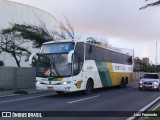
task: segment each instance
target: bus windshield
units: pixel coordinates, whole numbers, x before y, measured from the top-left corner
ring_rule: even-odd
[[[71,76],[71,64],[68,64],[67,59],[68,54],[43,54],[39,55],[39,56],[37,64],[37,76],[42,77],[60,77]]]
[[[48,44],[44,44],[42,47],[41,53],[67,53],[74,49],[74,42],[67,42],[69,43],[65,42],[67,43],[56,43]]]

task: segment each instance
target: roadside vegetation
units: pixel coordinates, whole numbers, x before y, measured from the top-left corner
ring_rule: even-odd
[[[139,67],[134,67],[134,72],[152,72],[153,73],[160,72],[160,65],[154,65],[153,63],[149,63],[148,65],[144,63],[143,62],[139,57],[135,57],[134,60],[134,62],[135,60],[137,65],[138,63]]]
[[[0,62],[0,66],[4,66],[4,63],[1,59]]]
[[[26,94],[24,95],[28,94],[28,92],[24,90],[17,90],[12,93],[14,94]]]
[[[160,120],[160,117],[148,117],[146,118],[144,119],[146,120]],[[156,112],[160,113],[160,107],[159,107],[155,110],[153,111]]]
[[[142,66],[138,68],[134,68],[134,72],[148,72],[155,73],[160,72],[160,65],[142,65]]]

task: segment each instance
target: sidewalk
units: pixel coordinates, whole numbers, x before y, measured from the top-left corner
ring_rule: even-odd
[[[14,91],[21,90],[27,91],[28,93],[29,94],[43,92],[41,91],[37,91],[36,88],[26,88],[28,89],[24,89],[10,90],[6,90],[0,91],[0,98],[5,97],[12,96],[21,95],[23,94],[14,94]]]

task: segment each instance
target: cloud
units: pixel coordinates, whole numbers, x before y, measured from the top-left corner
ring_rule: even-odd
[[[126,47],[135,49],[135,56],[142,56],[145,50],[144,45],[148,46],[147,51],[148,49],[149,53],[145,53],[147,57],[147,54],[154,62],[155,58],[155,41],[160,41],[160,33],[159,35],[160,27],[160,7],[151,7],[144,10],[140,10],[138,9],[146,4],[144,0],[44,0],[13,0],[16,1],[35,6],[44,10],[50,13],[54,16],[59,20],[63,20],[63,15],[65,15],[70,21],[74,27],[77,33],[93,34],[95,35],[107,37],[111,39],[117,38],[121,44],[120,48],[121,47]],[[119,44],[114,44],[119,47]]]
[[[149,8],[145,10],[139,10],[139,8],[145,4],[145,2],[140,0],[100,0],[102,1],[96,0],[44,0],[26,0],[28,1],[22,0],[13,0],[16,1],[23,2],[27,4],[30,4],[45,10],[49,12],[57,18],[62,20],[63,16],[64,15],[68,16],[67,17],[71,22],[74,26],[76,31],[82,33],[88,33],[112,37],[117,37],[126,40],[132,40],[130,41],[137,40],[158,40],[160,37],[159,30],[160,32],[160,26],[159,22],[160,18],[159,11],[160,8],[154,8],[154,7],[151,9]]]

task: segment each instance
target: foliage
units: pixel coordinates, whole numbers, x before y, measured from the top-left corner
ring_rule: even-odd
[[[97,38],[92,37],[88,37],[87,40],[88,43],[99,44],[97,45],[103,44],[95,39]]]
[[[142,10],[148,7],[152,7],[155,6],[160,5],[160,0],[158,0],[152,3],[147,4],[144,6],[139,9]],[[144,1],[148,1],[150,0],[146,0]]]
[[[109,46],[108,41],[104,39],[98,39],[94,37],[88,37],[87,40],[88,43],[96,44],[100,46]]]
[[[14,31],[12,32],[8,32],[4,31],[7,29],[3,30],[1,30],[0,35],[0,52],[6,52],[10,54],[11,54],[12,58],[13,56],[16,62],[18,67],[20,67],[20,64],[22,56],[27,56],[25,55],[31,54],[28,50],[28,49],[23,47],[24,44],[28,42],[28,40],[23,40],[23,39],[19,33]]]
[[[0,66],[4,66],[4,63],[1,59],[0,64]]]
[[[64,15],[66,23],[65,24],[61,22],[60,23],[58,28],[60,28],[56,31],[53,31],[52,33],[56,40],[63,40],[70,39],[74,39],[75,37],[74,27],[73,27],[68,19],[67,19]]]
[[[15,90],[13,94],[28,94],[28,92],[24,90],[16,90],[16,92]]]
[[[149,64],[149,65],[144,64],[142,60],[140,59],[138,58],[140,57],[137,57],[135,58],[136,62],[141,66],[138,68],[134,68],[134,71],[137,72],[143,71],[144,72],[150,72],[155,73],[156,72],[160,72],[160,65],[156,65],[156,66],[152,64],[153,65]]]
[[[37,47],[41,47],[41,45],[45,42],[51,41],[54,40],[54,37],[51,35],[50,34],[47,30],[44,24],[42,27],[35,26],[29,25],[27,25],[13,24],[11,28],[4,29],[2,32],[2,34],[6,34],[15,32],[16,34],[16,32],[20,34],[19,35],[24,39],[27,39],[31,41],[33,41],[33,43],[34,47],[39,48]]]
[[[159,120],[160,118],[160,117],[147,117],[143,120]],[[154,112],[158,114],[159,114],[160,110],[160,107],[159,107],[152,112]]]
[[[41,21],[41,25],[40,27],[38,26],[22,24],[12,24],[11,27],[4,29],[0,31],[0,52],[6,52],[12,55],[14,58],[16,62],[18,67],[20,67],[20,64],[22,56],[25,56],[26,58],[25,62],[26,60],[27,62],[31,53],[28,48],[24,47],[26,43],[27,44],[32,43],[34,44],[29,47],[33,48],[32,47],[36,48],[40,48],[44,42],[55,41],[65,39],[74,39],[75,33],[74,35],[74,30],[71,24],[68,20],[69,19],[65,18],[66,20],[66,25],[65,25],[61,22],[59,26],[59,31],[55,31],[49,32],[46,27],[44,23]],[[35,64],[36,60],[35,57],[33,61]]]

